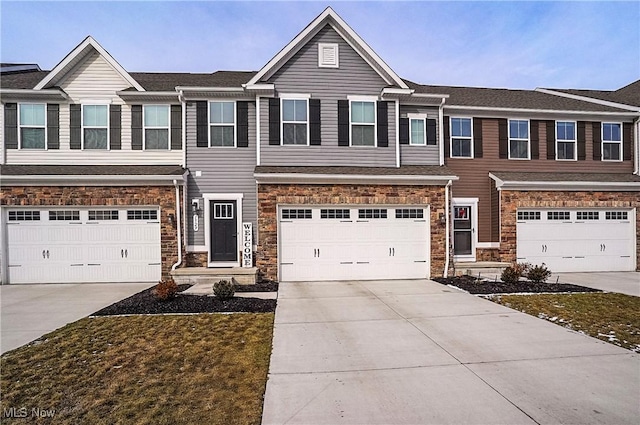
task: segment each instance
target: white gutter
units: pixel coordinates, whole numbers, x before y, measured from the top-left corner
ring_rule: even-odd
[[[183,92],[190,92],[195,91],[199,92],[204,91],[227,92],[244,92],[243,87],[202,87],[180,86],[176,86],[176,90]]]
[[[398,168],[401,166],[400,151],[399,130],[400,122],[400,107],[399,102],[397,99],[395,102],[395,114],[396,120],[395,131],[396,159],[396,167]]]
[[[30,89],[0,89],[0,95],[7,95],[28,96],[51,97],[58,97],[62,99],[68,100],[69,99],[68,95],[64,91],[56,89],[44,89],[40,90]]]
[[[261,134],[260,127],[261,123],[260,118],[260,96],[257,95],[256,98],[256,164],[258,167],[261,163],[261,150],[260,152],[261,146]]]
[[[403,184],[417,185],[420,184],[431,184],[435,185],[444,184],[448,181],[454,181],[459,179],[459,176],[431,175],[357,175],[335,174],[314,174],[292,173],[253,173],[258,184],[279,183],[299,183],[303,182],[318,183],[328,183],[333,182],[346,184],[353,182],[383,182],[387,183],[396,182]]]
[[[439,124],[439,165],[442,166],[445,164],[444,151],[445,153],[444,145],[445,141],[444,140],[444,113],[443,111],[445,102],[447,97],[443,96],[441,102],[439,106],[438,114]]]
[[[172,97],[179,96],[179,93],[176,93],[176,91],[163,91],[153,92],[147,91],[143,92],[131,91],[119,91],[115,93],[121,97]]]
[[[494,112],[496,111],[505,112],[541,114],[551,114],[572,115],[621,116],[637,115],[630,111],[609,112],[599,111],[580,111],[558,110],[554,110],[515,108],[489,107],[481,106],[476,106],[468,105],[470,106],[448,105],[446,109],[457,110],[466,110],[487,111]]]
[[[174,178],[173,182],[176,192],[176,227],[177,231],[178,253],[178,258],[177,262],[172,265],[171,271],[175,271],[175,270],[182,262],[182,243],[181,220],[180,193],[178,182]]]
[[[445,221],[446,225],[445,240],[445,250],[446,248],[445,257],[445,262],[443,276],[444,278],[448,277],[448,273],[450,258],[450,250],[449,246],[450,236],[450,232],[449,201],[449,188],[452,184],[452,180],[449,180],[445,187]]]
[[[496,190],[583,190],[592,191],[600,189],[604,190],[633,191],[640,191],[640,182],[605,182],[583,181],[507,181],[503,180],[489,172],[489,177],[496,181]]]

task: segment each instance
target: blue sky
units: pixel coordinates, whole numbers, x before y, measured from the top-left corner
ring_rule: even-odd
[[[138,1],[134,2],[17,2],[2,0],[0,4],[1,30],[0,52],[2,62],[36,62],[44,69],[51,69],[87,35],[92,35],[127,71],[170,72],[212,72],[216,70],[258,70],[329,4],[401,77],[425,84],[520,88],[550,87],[616,89],[640,78],[640,2],[285,2],[189,2]]]

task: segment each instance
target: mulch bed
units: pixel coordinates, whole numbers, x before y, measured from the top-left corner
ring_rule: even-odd
[[[279,287],[279,283],[274,281],[265,281],[263,282],[259,282],[255,284],[249,285],[236,285],[235,288],[236,292],[277,292]]]
[[[221,300],[213,296],[186,295],[179,293],[192,286],[188,284],[178,285],[179,291],[173,299],[161,301],[156,298],[153,287],[140,292],[100,310],[93,314],[93,316],[101,316],[135,314],[162,314],[236,312],[259,313],[274,312],[276,307],[276,299],[266,299],[235,297],[227,300]],[[273,288],[273,282],[268,286],[245,285],[248,287],[256,287],[250,292],[265,292],[269,288]],[[237,292],[247,292],[248,290],[237,290]],[[255,288],[262,288],[261,291]]]
[[[521,281],[517,283],[507,283],[500,281],[479,280],[473,276],[462,276],[443,278],[432,278],[438,282],[447,285],[455,286],[472,294],[479,294],[483,295],[494,294],[519,293],[556,293],[579,292],[603,292],[599,290],[571,284],[555,283],[536,283],[528,281]]]

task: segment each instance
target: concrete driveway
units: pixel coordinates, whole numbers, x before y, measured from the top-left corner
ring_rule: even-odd
[[[424,281],[281,283],[275,320],[274,343],[264,405],[263,424],[525,424],[580,423],[637,424],[640,413],[640,357],[626,350],[425,279]]]
[[[549,282],[556,282],[557,278],[562,283],[569,283],[602,290],[609,292],[616,292],[636,296],[640,296],[640,272],[590,272],[588,273],[560,273],[554,274],[550,277]]]
[[[154,283],[110,283],[108,284],[49,284],[27,285],[6,285],[0,286],[0,325],[1,329],[0,346],[1,353],[17,348],[69,323],[73,322],[115,302],[155,285]]]

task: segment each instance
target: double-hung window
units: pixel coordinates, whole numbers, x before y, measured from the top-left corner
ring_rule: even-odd
[[[215,101],[210,103],[210,146],[215,147],[235,147],[235,102],[231,101]]]
[[[108,120],[109,110],[108,105],[82,105],[82,119],[83,149],[90,149],[107,150],[109,147],[109,118]]]
[[[409,114],[408,116],[410,128],[409,135],[409,144],[412,145],[421,146],[426,145],[426,120],[424,116],[417,115],[413,115]]]
[[[376,146],[376,116],[375,111],[376,101],[350,101],[351,145],[354,146]]]
[[[577,146],[576,137],[576,123],[571,121],[556,121],[556,159],[561,160],[577,160],[576,151]]]
[[[609,161],[620,161],[622,158],[622,127],[620,123],[602,123],[602,160]]]
[[[19,111],[20,149],[45,149],[46,143],[46,108],[44,104],[19,104]]]
[[[529,134],[529,120],[509,120],[509,159],[530,159],[529,141],[530,143]]]
[[[308,145],[309,136],[308,113],[308,99],[282,99],[282,145]]]
[[[168,105],[144,105],[144,145],[146,150],[168,150],[170,145],[169,141],[170,129],[170,122],[169,118],[170,108]]]
[[[451,158],[473,158],[472,130],[472,118],[451,118]]]

